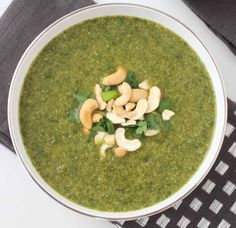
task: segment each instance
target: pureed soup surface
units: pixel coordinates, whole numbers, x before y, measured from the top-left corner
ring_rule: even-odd
[[[190,179],[201,163],[209,147],[213,133],[215,120],[215,100],[214,93],[209,76],[203,64],[193,50],[179,37],[172,32],[153,22],[136,18],[116,16],[99,18],[81,23],[70,28],[55,38],[46,46],[33,63],[25,79],[20,102],[20,121],[23,140],[28,153],[35,167],[48,184],[65,197],[77,203],[90,208],[107,211],[125,211],[143,208],[152,205],[165,199],[176,192]],[[162,130],[157,137],[145,137],[141,147],[138,151],[130,152],[122,159],[116,158],[113,151],[107,152],[106,159],[100,159],[98,148],[93,142],[88,143],[87,137],[83,134],[82,129],[78,124],[72,123],[66,118],[66,113],[71,108],[74,95],[78,89],[93,91],[93,86],[102,78],[115,71],[116,67],[122,64],[136,72],[139,81],[147,79],[154,85],[158,85],[164,96],[171,98],[174,104],[173,109],[175,115],[172,120],[174,126],[173,130],[167,133]]]

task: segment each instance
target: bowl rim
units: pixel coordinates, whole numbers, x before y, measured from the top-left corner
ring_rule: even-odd
[[[163,212],[165,210],[171,207],[177,202],[184,199],[187,196],[200,184],[207,175],[211,169],[217,158],[223,143],[224,138],[224,134],[226,127],[227,122],[228,110],[227,100],[225,86],[221,75],[217,65],[209,50],[193,31],[187,26],[179,20],[172,16],[158,9],[151,7],[139,4],[129,3],[105,3],[101,4],[96,4],[87,6],[73,11],[61,17],[52,23],[43,30],[40,34],[36,36],[24,52],[18,63],[16,67],[12,78],[8,95],[8,103],[7,110],[9,129],[14,149],[22,164],[27,172],[38,186],[48,195],[53,199],[62,205],[71,210],[84,215],[95,218],[104,219],[112,221],[127,220],[133,220]],[[188,192],[177,199],[167,206],[159,210],[154,211],[140,215],[118,218],[120,217],[113,217],[97,215],[93,215],[76,209],[68,205],[60,200],[55,196],[48,191],[45,187],[41,185],[31,172],[30,168],[25,164],[24,160],[21,155],[21,153],[18,149],[17,143],[14,137],[14,130],[11,117],[11,103],[13,99],[13,86],[16,79],[18,73],[17,73],[25,57],[34,45],[43,35],[57,24],[67,18],[71,16],[80,12],[88,10],[93,8],[97,8],[105,6],[115,6],[133,6],[151,10],[155,12],[155,11],[173,20],[183,27],[194,36],[194,37],[203,47],[209,56],[218,74],[222,90],[224,103],[224,121],[219,144],[213,158],[206,171],[198,180],[195,184]],[[104,213],[103,211],[96,210],[99,212]],[[111,212],[115,214],[120,212]],[[143,208],[139,209],[134,210],[142,210]],[[67,199],[66,197],[62,196],[62,197]]]

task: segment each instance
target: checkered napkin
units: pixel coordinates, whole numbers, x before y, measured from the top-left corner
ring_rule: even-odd
[[[135,221],[125,221],[113,222],[117,227],[130,228],[139,228],[143,227],[148,228],[193,228],[236,228],[236,128],[236,103],[235,103],[228,99],[228,121],[223,144],[219,155],[213,167],[207,176],[202,182],[197,189],[196,189],[186,198],[178,202],[171,208],[159,214],[149,217],[142,218]]]
[[[198,188],[185,199],[176,203],[174,207],[163,212],[163,213],[133,221],[112,222],[118,227],[129,228],[138,228],[142,227],[151,228],[159,227],[164,228],[184,227],[196,228],[206,228],[210,227],[217,228],[236,228],[236,132],[236,104],[228,99],[229,113],[227,128],[223,145],[219,156],[211,171]],[[14,0],[4,15],[0,19],[0,117],[0,142],[5,145],[13,151],[7,123],[7,99],[10,82],[16,65],[24,51],[33,39],[46,27],[55,20],[69,12],[89,4],[94,4],[89,0],[50,0],[46,1],[38,0]],[[234,36],[236,33],[235,27],[230,26],[230,30],[221,30],[217,32],[225,31],[228,35],[222,38],[225,42],[227,37],[230,37],[230,32]],[[234,0],[229,0],[223,5],[222,9],[231,2],[232,5]],[[230,42],[230,47],[233,51],[233,42]],[[212,1],[206,0],[204,1],[196,1],[202,3]],[[236,7],[229,7],[228,12]],[[186,0],[189,4],[191,7],[191,0]],[[207,17],[202,18],[208,21]],[[198,9],[198,14],[201,14]],[[216,25],[213,29],[216,30]]]

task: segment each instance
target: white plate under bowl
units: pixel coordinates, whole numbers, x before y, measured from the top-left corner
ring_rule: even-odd
[[[59,19],[43,31],[31,44],[27,49],[19,62],[14,74],[10,88],[8,104],[8,117],[10,132],[14,147],[20,159],[31,176],[42,189],[58,202],[73,210],[83,214],[98,218],[102,218],[110,220],[130,220],[154,214],[162,211],[174,205],[179,200],[187,196],[204,178],[211,168],[219,152],[223,139],[227,116],[227,105],[226,98],[222,81],[216,66],[210,54],[207,49],[196,36],[193,32],[177,20],[170,16],[160,11],[150,8],[138,5],[117,3],[119,4],[114,4],[94,5],[81,9],[77,10]],[[216,97],[216,123],[213,138],[209,150],[206,155],[204,160],[197,171],[187,183],[178,191],[166,199],[152,206],[138,210],[123,212],[115,212],[99,211],[84,207],[69,200],[61,195],[48,185],[39,174],[33,165],[25,149],[20,131],[19,120],[19,102],[21,90],[27,72],[32,62],[42,49],[56,36],[68,28],[85,20],[103,16],[114,16],[112,15],[133,16],[150,20],[158,23],[169,29],[184,39],[195,51],[205,65],[212,81],[213,86]]]

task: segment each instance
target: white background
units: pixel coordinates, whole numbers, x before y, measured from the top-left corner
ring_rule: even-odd
[[[115,226],[105,221],[97,220],[80,215],[65,208],[53,200],[37,186],[26,172],[17,157],[5,147],[0,144],[0,228],[40,228],[44,227],[71,228],[85,227],[88,228],[111,228]],[[120,2],[132,2],[149,5],[150,6],[155,7],[172,15],[181,21],[193,30],[208,48],[212,54],[218,66],[225,83],[227,96],[236,101],[236,72],[236,58],[229,50],[224,43],[219,40],[195,14],[179,0],[143,0],[127,1],[119,1]],[[12,0],[0,0],[0,16],[1,16]],[[99,0],[96,2],[118,2],[118,1],[109,1]]]

